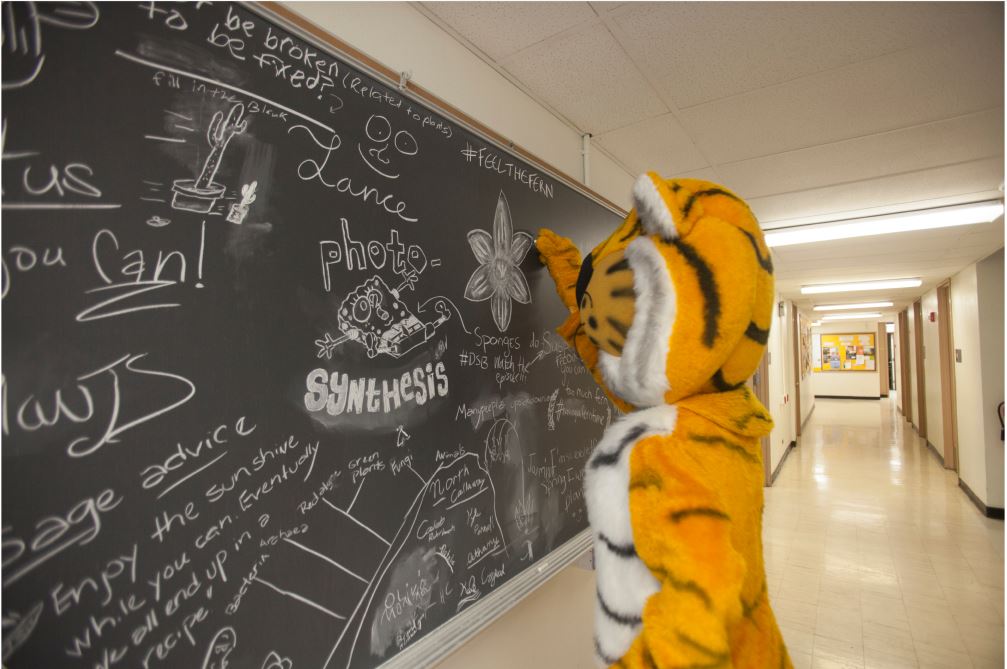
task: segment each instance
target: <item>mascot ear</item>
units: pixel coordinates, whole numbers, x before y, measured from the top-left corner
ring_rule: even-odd
[[[638,219],[644,231],[650,235],[658,235],[666,241],[670,241],[681,236],[679,228],[681,221],[676,221],[674,215],[678,210],[673,193],[666,182],[655,173],[649,172],[640,176],[635,182],[632,193],[634,206],[637,212]]]

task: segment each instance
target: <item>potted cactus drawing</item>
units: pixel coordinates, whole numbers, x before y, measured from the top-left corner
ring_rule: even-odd
[[[243,132],[247,126],[247,120],[243,119],[245,109],[241,103],[231,106],[226,118],[220,110],[214,114],[207,132],[207,138],[211,150],[205,161],[197,179],[180,179],[173,182],[172,208],[200,213],[208,213],[225,191],[225,186],[213,180],[219,167],[225,151],[232,137]]]
[[[245,184],[241,188],[242,197],[240,202],[232,203],[226,219],[229,223],[241,225],[248,214],[249,208],[256,199],[256,193],[257,181],[253,181],[249,184]]]

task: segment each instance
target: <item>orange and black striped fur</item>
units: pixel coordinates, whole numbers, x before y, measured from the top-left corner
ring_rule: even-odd
[[[543,229],[537,244],[571,316],[559,331],[574,346],[596,379],[626,415],[609,427],[586,466],[585,493],[595,540],[597,590],[595,651],[600,665],[634,669],[743,667],[775,669],[791,665],[768,601],[761,541],[763,471],[759,441],[772,427],[771,417],[744,385],[757,366],[768,340],[773,301],[772,261],[756,219],[742,199],[719,186],[698,180],[664,180],[652,173],[640,177],[634,187],[634,208],[623,224],[582,262],[572,242]]]

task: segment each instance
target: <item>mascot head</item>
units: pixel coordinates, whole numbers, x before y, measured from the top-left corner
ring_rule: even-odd
[[[575,285],[576,303],[560,331],[575,348],[591,372],[622,411],[674,402],[696,394],[722,392],[741,387],[757,368],[766,344],[771,323],[774,292],[771,257],[755,216],[740,198],[717,184],[691,179],[664,180],[652,172],[639,177],[633,188],[633,208],[621,226],[582,261]],[[539,246],[547,257],[548,244]]]

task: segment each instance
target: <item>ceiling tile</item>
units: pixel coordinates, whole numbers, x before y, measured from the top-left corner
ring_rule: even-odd
[[[434,14],[478,48],[495,60],[500,60],[549,37],[580,24],[598,18],[587,2],[426,2],[422,6]]]
[[[717,169],[726,186],[745,197],[751,198],[812,188],[864,180],[1002,155],[1004,144],[1004,108],[998,108],[948,120],[742,161],[718,165]]]
[[[906,174],[885,177],[847,184],[842,184],[779,195],[747,199],[748,203],[761,221],[771,228],[774,221],[817,215],[833,214],[837,217],[848,217],[850,210],[903,203],[902,211],[921,207],[916,202],[932,198],[970,193],[995,191],[1003,180],[1003,158],[993,158]]]
[[[504,67],[534,94],[572,121],[582,130],[595,135],[667,112],[666,107],[604,26],[599,24],[547,40],[521,52],[503,63]]]
[[[647,171],[654,171],[662,175],[671,175],[706,167],[707,163],[676,119],[669,113],[602,134],[593,139],[601,146],[635,173],[640,174]]]
[[[707,2],[681,3],[632,3],[614,14],[619,33],[629,53],[660,82],[660,91],[680,108],[757,89],[927,43],[939,43],[961,34],[975,34],[1003,24],[1003,6],[999,3],[914,2],[910,3],[828,3],[794,2],[762,3]]]
[[[895,53],[877,59],[684,110],[680,118],[698,146],[714,165],[868,135],[986,110],[1003,104],[1003,31],[994,40],[978,36]]]

